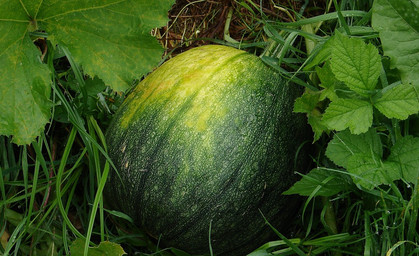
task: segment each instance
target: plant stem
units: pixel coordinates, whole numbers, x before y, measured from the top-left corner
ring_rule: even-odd
[[[224,40],[231,43],[240,43],[231,37],[229,31],[231,20],[232,20],[233,10],[234,9],[230,8],[229,9],[225,23],[224,32]]]

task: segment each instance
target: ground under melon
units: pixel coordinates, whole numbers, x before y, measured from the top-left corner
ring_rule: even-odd
[[[290,217],[296,214],[291,197],[281,196],[282,192],[290,187],[294,181],[295,159],[298,154],[297,168],[302,168],[307,157],[297,151],[303,141],[309,138],[306,121],[303,116],[292,113],[294,99],[302,92],[297,86],[286,83],[278,74],[268,67],[256,56],[231,47],[210,45],[194,48],[171,59],[145,78],[129,95],[115,116],[106,134],[109,154],[120,175],[112,174],[105,189],[108,202],[129,215],[152,236],[159,238],[162,245],[175,247],[193,254],[209,253],[209,232],[211,236],[211,245],[215,255],[244,255],[265,241],[275,233],[266,226],[263,216],[280,230],[286,227]]]

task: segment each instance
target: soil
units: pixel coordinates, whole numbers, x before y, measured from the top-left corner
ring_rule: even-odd
[[[224,40],[224,29],[227,22],[229,25],[229,31],[230,37],[238,41],[245,42],[251,42],[265,40],[263,33],[260,33],[263,29],[262,19],[273,21],[291,22],[297,20],[300,11],[306,17],[314,16],[325,11],[327,0],[321,0],[300,1],[294,0],[228,0],[177,0],[173,6],[169,13],[169,21],[166,27],[154,30],[155,35],[160,41],[168,53],[176,54],[191,48],[206,44],[212,43],[216,40]],[[227,18],[230,11],[231,13],[231,19]]]

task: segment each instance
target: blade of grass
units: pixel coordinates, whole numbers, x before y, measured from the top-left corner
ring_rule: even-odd
[[[92,147],[93,152],[93,156],[92,161],[94,166],[96,175],[97,183],[99,183],[101,179],[101,169],[99,152],[97,148],[96,147]],[[101,241],[105,241],[104,222],[103,197],[101,196],[99,203],[99,211],[100,229]],[[92,116],[91,115],[88,119],[88,129],[90,134],[95,141],[97,141],[96,134],[96,130],[101,130]],[[94,124],[95,122],[96,126]]]
[[[280,66],[282,63],[283,58],[284,58],[286,53],[288,53],[290,47],[294,42],[296,39],[298,35],[298,33],[296,32],[291,32],[286,38],[286,39],[284,43],[276,57],[278,58],[278,65]]]
[[[99,203],[102,199],[102,193],[109,173],[110,167],[108,162],[106,162],[104,168],[104,172],[103,170],[102,176],[98,185],[98,187],[94,201],[89,221],[89,224],[86,237],[86,241],[84,249],[84,255],[87,256],[89,243],[88,244],[92,234],[94,222],[96,215],[98,209]]]
[[[9,254],[9,253],[15,245],[19,241],[21,236],[22,236],[22,232],[26,223],[26,218],[22,218],[10,236],[9,240],[4,251],[3,256],[8,256]],[[17,254],[17,250],[15,250],[15,255]]]
[[[285,26],[298,27],[308,24],[313,24],[324,21],[327,21],[340,18],[339,17],[338,12],[333,12],[329,13],[305,19],[302,19],[298,21],[294,22],[277,22],[276,24]],[[368,13],[364,11],[352,10],[343,10],[345,11],[341,11],[341,13],[344,18],[347,17],[364,17]]]
[[[210,256],[213,256],[213,252],[211,240],[211,235],[212,223],[212,219],[209,224],[209,232],[208,236],[209,242],[209,246]]]
[[[414,242],[405,240],[406,241],[400,241],[395,244],[387,251],[386,256],[391,256],[394,251],[400,246],[407,243],[410,244],[414,245],[414,246],[419,248],[419,244],[415,243]],[[402,255],[406,255],[404,254],[399,254]]]
[[[364,252],[364,256],[370,256],[372,251],[374,251],[372,237],[374,236],[371,234],[370,227],[370,223],[369,214],[366,210],[364,213],[364,231],[365,239]]]
[[[68,180],[65,184],[62,190],[62,194],[65,194],[72,185],[75,188],[77,185],[77,181],[81,174],[81,169],[77,171],[72,175],[71,174],[71,179]],[[38,223],[34,230],[34,232],[39,229],[42,224],[51,213],[52,211],[56,209],[56,204],[57,206],[58,202],[57,200],[53,200],[47,210],[43,213],[42,217]],[[65,225],[65,223],[62,224]]]
[[[41,163],[40,162],[37,157],[35,160],[35,167],[32,182],[32,189],[30,195],[29,208],[27,212],[27,218],[26,229],[30,228],[29,227],[30,222],[34,205],[35,205],[35,197],[37,193],[36,188],[37,190],[37,186],[39,175],[39,171]],[[25,189],[25,193],[26,195],[26,191]],[[36,142],[32,143],[35,144],[35,143]]]
[[[73,197],[75,193],[76,188],[78,184],[78,179],[77,179],[76,179],[68,196],[67,202],[65,210],[67,212],[69,211]],[[67,236],[67,224],[63,222],[63,226],[62,230],[63,234],[63,238],[64,248],[67,254],[65,255],[69,255],[70,253]],[[80,176],[78,174],[78,176],[77,178]],[[64,192],[64,189],[63,190]]]
[[[338,18],[340,25],[344,28],[347,35],[351,35],[351,33],[348,25],[344,17],[339,4],[338,4],[336,0],[333,0],[333,2],[337,11]]]
[[[407,219],[408,227],[406,239],[413,241],[415,240],[415,235],[418,239],[418,233],[417,226],[419,210],[418,199],[418,189],[414,188],[418,186],[416,184],[413,188],[413,192],[410,200],[405,210],[411,212],[409,221]]]
[[[4,175],[3,170],[5,163],[3,162],[0,165],[0,177],[1,175],[0,182],[0,189],[2,200],[0,201],[4,202],[7,200],[5,184],[4,185],[4,180],[5,176]],[[0,154],[4,156],[3,154],[1,154],[1,153],[5,153],[6,151],[4,143],[4,137],[2,136],[0,136],[0,150]],[[0,204],[0,207],[2,207],[5,205]],[[4,160],[4,158],[3,156],[3,160]],[[0,212],[2,212],[1,209]]]
[[[261,214],[264,219],[266,224],[270,227],[279,238],[285,242],[287,246],[288,246],[296,253],[301,256],[306,256],[306,254],[297,246],[290,240],[288,239],[274,227],[273,227],[265,217],[261,211],[260,212]]]
[[[90,122],[98,137],[105,151],[106,152],[107,152],[106,141],[105,137],[103,133],[96,120],[91,116],[90,117]],[[104,234],[104,222],[105,224],[104,217],[104,212],[103,201],[101,201],[101,202],[100,212],[101,234]],[[100,159],[98,158],[97,160],[99,164],[100,163]],[[110,163],[105,163],[108,164]],[[104,237],[103,238],[104,240]]]
[[[53,83],[52,86],[54,91],[58,97],[59,99],[63,104],[69,116],[70,121],[77,130],[80,135],[85,139],[89,141],[93,144],[93,146],[97,147],[99,150],[109,163],[111,167],[115,170],[117,170],[117,169],[108,155],[102,147],[93,139],[91,137],[87,132],[83,124],[83,120],[79,115],[72,107],[70,103],[67,100],[62,92],[57,88],[55,83]],[[86,146],[90,144],[86,142]]]
[[[70,151],[73,145],[77,132],[76,128],[74,126],[71,131],[65,147],[59,168],[57,173],[56,188],[56,193],[58,205],[62,216],[66,224],[76,236],[84,239],[85,237],[77,230],[69,219],[67,213],[67,212],[64,208],[62,200],[63,196],[61,189],[61,186],[62,178],[66,164],[66,161],[70,153]]]
[[[36,156],[36,161],[40,161],[39,162],[43,170],[45,176],[49,181],[49,170],[46,163],[44,156],[42,153],[43,143],[42,143],[44,135],[45,134],[41,134],[41,135],[38,140],[39,141],[33,141],[32,144],[32,148],[34,149]]]
[[[28,185],[28,174],[29,172],[28,167],[28,163],[27,156],[28,158],[27,151],[27,147],[25,146],[24,145],[21,156],[22,162],[22,169],[24,188],[24,192],[26,196],[29,190]],[[25,198],[25,205],[28,206],[27,198]]]
[[[69,62],[73,72],[77,81],[77,85],[79,89],[79,90],[82,94],[82,98],[84,102],[83,107],[87,106],[88,102],[88,94],[86,88],[84,79],[79,67],[74,60],[71,53],[70,52],[67,47],[63,46],[58,46],[63,51]],[[84,112],[84,108],[80,111]]]

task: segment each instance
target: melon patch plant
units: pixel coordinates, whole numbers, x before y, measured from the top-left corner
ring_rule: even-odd
[[[364,234],[363,253],[369,255],[414,255],[419,251],[418,220],[419,139],[416,127],[419,109],[419,81],[416,77],[419,71],[416,59],[419,53],[415,40],[419,38],[416,21],[412,14],[418,11],[418,1],[393,1],[379,0],[374,2],[372,10],[372,25],[382,43],[378,49],[373,43],[377,42],[372,35],[358,34],[341,19],[342,28],[319,44],[305,67],[306,71],[314,71],[311,77],[319,86],[313,90],[309,88],[295,103],[294,111],[307,114],[309,122],[315,134],[314,142],[320,140],[322,134],[327,133],[332,138],[327,144],[317,167],[307,174],[302,174],[302,179],[284,193],[309,196],[304,209],[318,197],[323,198],[324,206],[321,218],[330,235],[349,234],[358,232]],[[344,210],[335,210],[332,205],[339,206],[338,199],[346,197],[355,201],[354,206]],[[353,227],[348,221],[363,222],[364,228]],[[343,214],[345,218],[343,223],[338,222],[334,214]],[[342,248],[334,250],[336,255],[350,251]]]
[[[13,136],[13,140],[16,144],[23,145],[31,143],[43,131],[51,116],[51,109],[56,102],[51,101],[51,85],[55,75],[53,66],[45,61],[49,49],[59,47],[64,51],[65,55],[71,55],[76,65],[82,66],[85,74],[91,77],[97,76],[116,91],[124,91],[131,87],[133,79],[139,79],[159,63],[163,50],[161,46],[150,34],[151,29],[165,25],[167,21],[167,11],[174,2],[170,0],[162,0],[151,4],[147,1],[119,1],[113,0],[95,1],[25,1],[5,0],[0,2],[0,31],[3,36],[0,40],[0,91],[0,135]],[[78,85],[82,92],[85,83]]]

